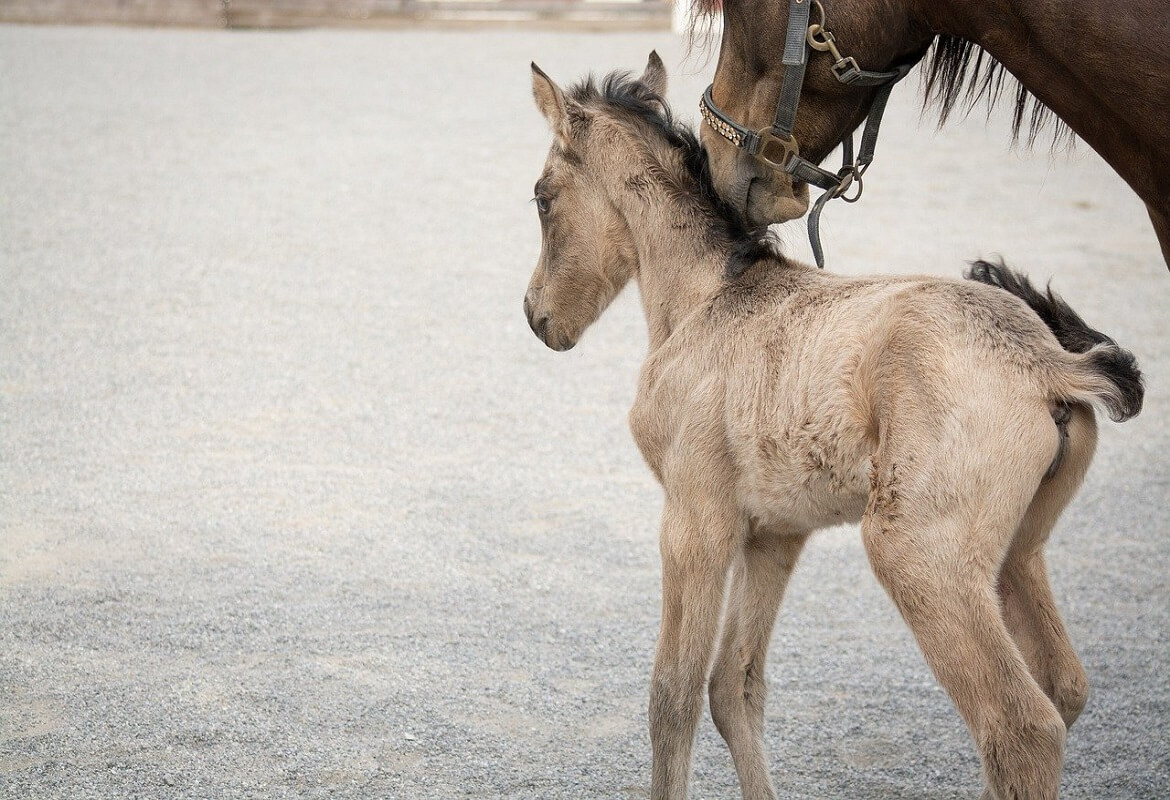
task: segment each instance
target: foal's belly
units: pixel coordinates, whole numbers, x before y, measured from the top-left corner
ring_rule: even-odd
[[[740,460],[740,501],[746,513],[760,525],[808,531],[838,524],[858,522],[862,517],[868,500],[870,457],[864,446],[826,447],[822,443],[791,435],[776,437],[758,437],[753,443],[750,454]]]

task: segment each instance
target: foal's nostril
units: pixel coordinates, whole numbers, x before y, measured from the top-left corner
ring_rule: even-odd
[[[534,290],[530,289],[525,295],[523,303],[525,314],[531,329],[539,338],[547,344],[547,331],[550,320],[550,316],[546,314],[537,319],[535,318],[534,303],[533,304]]]
[[[524,299],[524,308],[527,320],[532,331],[543,341],[545,340],[549,321],[549,315],[542,316],[537,320],[534,316],[531,305],[527,297]]]

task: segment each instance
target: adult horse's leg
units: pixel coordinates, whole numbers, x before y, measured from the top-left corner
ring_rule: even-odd
[[[662,620],[651,685],[649,715],[653,755],[651,800],[680,800],[687,796],[693,740],[703,701],[703,692],[715,643],[728,569],[736,549],[741,546],[744,526],[729,499],[734,494],[720,486],[718,491],[688,491],[680,487],[668,488],[660,541],[662,560]]]
[[[872,568],[914,633],[924,655],[970,729],[981,758],[989,795],[1005,800],[1057,800],[1066,727],[1054,705],[1032,676],[1003,621],[996,592],[999,568],[1042,472],[1043,442],[1052,443],[1036,425],[1030,432],[1020,425],[1007,436],[988,427],[971,435],[985,448],[980,454],[948,454],[924,458],[919,448],[904,453],[882,452],[876,460],[873,489],[862,532]],[[979,420],[967,420],[975,430]]]
[[[1153,207],[1147,206],[1150,218],[1156,233],[1162,252],[1163,256],[1168,268],[1170,268],[1170,211],[1163,209],[1159,209],[1155,210]]]
[[[763,738],[766,689],[764,666],[771,633],[786,584],[808,535],[755,529],[744,547],[733,573],[720,645],[709,683],[710,709],[716,726],[726,742],[733,758],[745,800],[772,800],[776,797],[770,776]]]
[[[1042,483],[1022,521],[1001,572],[999,588],[1005,620],[1038,683],[1054,703],[1067,727],[1072,725],[1082,710],[1088,695],[1087,676],[1071,644],[1052,595],[1042,550],[1057,519],[1079,488],[1095,450],[1097,435],[1096,421],[1090,408],[1074,406],[1068,426],[1067,448],[1057,472],[1050,480]]]

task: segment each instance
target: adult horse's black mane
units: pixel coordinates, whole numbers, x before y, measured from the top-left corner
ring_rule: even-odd
[[[981,101],[986,100],[989,114],[1002,94],[1008,79],[1014,86],[1014,106],[1012,124],[1012,140],[1018,140],[1027,120],[1028,144],[1032,145],[1047,123],[1054,126],[1053,142],[1054,146],[1064,140],[1071,142],[1072,132],[1054,113],[1008,73],[1004,67],[980,47],[965,39],[950,35],[938,35],[929,53],[924,90],[924,106],[934,101],[939,109],[939,125],[944,124],[961,100],[967,114]]]
[[[738,212],[723,200],[716,190],[711,174],[706,151],[702,148],[694,131],[690,126],[675,119],[668,103],[629,72],[615,71],[606,76],[599,87],[592,75],[571,87],[566,93],[569,98],[583,105],[600,102],[623,114],[630,116],[659,135],[682,154],[684,166],[697,192],[697,198],[712,223],[711,233],[731,246],[727,268],[728,276],[737,276],[761,258],[778,255],[774,239],[765,231],[752,231]]]
[[[986,101],[989,116],[1007,85],[1014,85],[1014,106],[1011,129],[1013,141],[1018,141],[1026,123],[1028,146],[1032,145],[1047,124],[1053,126],[1053,146],[1072,141],[1072,132],[1053,112],[1007,72],[1000,63],[979,46],[963,38],[941,33],[936,37],[926,58],[923,107],[933,104],[938,108],[940,127],[949,119],[956,106],[963,105],[963,113],[969,113],[982,101]],[[727,6],[736,4],[735,0],[696,0],[691,21],[691,42],[705,38],[709,28],[706,24],[719,15]],[[880,64],[869,68],[881,68]]]

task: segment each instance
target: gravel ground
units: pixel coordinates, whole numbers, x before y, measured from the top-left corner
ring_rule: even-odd
[[[549,139],[529,96],[529,59],[560,80],[614,67],[640,68],[656,46],[676,76],[670,94],[688,119],[713,67],[668,34],[604,35],[510,32],[203,32],[11,27],[0,27],[0,790],[2,798],[644,798],[650,781],[645,705],[658,616],[657,488],[631,442],[625,422],[646,340],[635,291],[627,292],[574,352],[554,355],[528,332],[519,303],[540,245],[530,194]],[[1093,698],[1068,740],[1064,798],[1162,798],[1170,792],[1170,541],[1164,509],[1170,494],[1170,279],[1140,203],[1083,144],[1071,156],[1011,150],[1003,122],[972,119],[935,134],[909,86],[895,93],[864,202],[825,211],[825,241],[832,270],[957,273],[967,259],[997,254],[1056,286],[1089,320],[1135,351],[1149,376],[1145,414],[1123,426],[1104,422],[1097,461],[1049,547],[1054,588],[1093,684]],[[868,568],[855,527],[815,538],[795,576],[774,637],[767,730],[777,785],[790,798],[976,798],[981,782],[969,737]],[[692,797],[736,797],[734,771],[712,724],[701,723]],[[793,252],[808,252],[799,223],[784,234]]]

